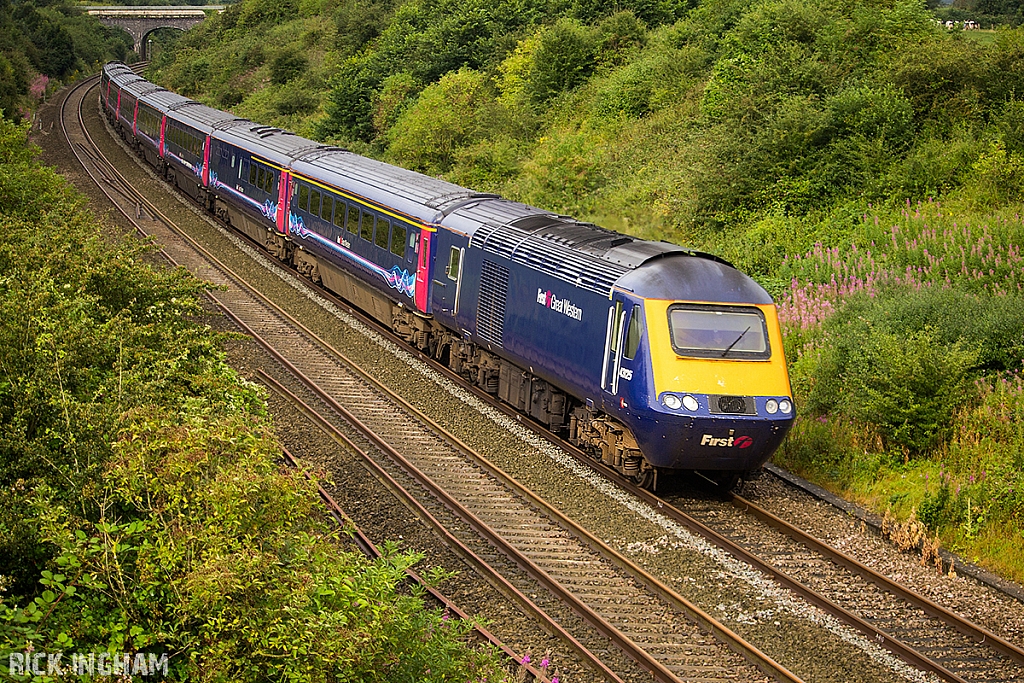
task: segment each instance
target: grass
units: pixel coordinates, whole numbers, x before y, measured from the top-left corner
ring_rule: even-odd
[[[982,30],[964,31],[963,34],[965,39],[970,40],[981,45],[993,45],[996,41],[998,33],[995,29],[984,29]]]

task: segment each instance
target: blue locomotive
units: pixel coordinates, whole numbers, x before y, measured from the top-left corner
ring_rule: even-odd
[[[406,341],[599,458],[603,463],[651,487],[659,470],[696,470],[727,486],[762,467],[792,426],[794,410],[775,304],[762,287],[719,258],[666,243],[643,241],[496,196],[471,190],[232,116],[162,89],[116,62],[103,68],[100,100],[112,124],[135,150],[184,193],[304,275],[334,291],[392,329]]]

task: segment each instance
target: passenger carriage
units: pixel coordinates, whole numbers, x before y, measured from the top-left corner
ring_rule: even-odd
[[[239,119],[149,84],[119,64],[105,67],[100,100],[125,137],[185,193],[298,271],[331,289],[476,384],[593,453],[609,466],[650,486],[659,470],[696,469],[727,485],[763,466],[793,424],[794,412],[775,306],[767,293],[750,278],[718,258],[669,244],[637,239],[320,144],[282,130]]]

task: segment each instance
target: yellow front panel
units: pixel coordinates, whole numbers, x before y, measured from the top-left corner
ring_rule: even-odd
[[[715,302],[685,302],[647,299],[644,303],[656,396],[666,391],[681,393],[740,395],[751,396],[792,396],[783,350],[781,334],[775,304],[753,306],[764,313],[771,353],[770,360],[750,360],[687,358],[678,356],[672,346],[669,327],[668,307],[676,303],[694,303],[715,305]]]

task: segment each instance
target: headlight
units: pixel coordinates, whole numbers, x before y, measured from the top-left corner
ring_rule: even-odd
[[[779,404],[779,408],[782,413],[789,414],[793,408],[792,404],[789,400],[783,399]]]
[[[695,412],[699,409],[699,403],[693,396],[685,395],[682,401],[683,405],[688,411]]]
[[[765,404],[766,412],[769,414],[775,414],[779,409],[779,404],[776,400],[772,399],[768,399]]]
[[[682,404],[682,402],[679,397],[673,394],[666,394],[663,399],[663,402],[665,406],[671,409],[676,410],[680,408]]]

